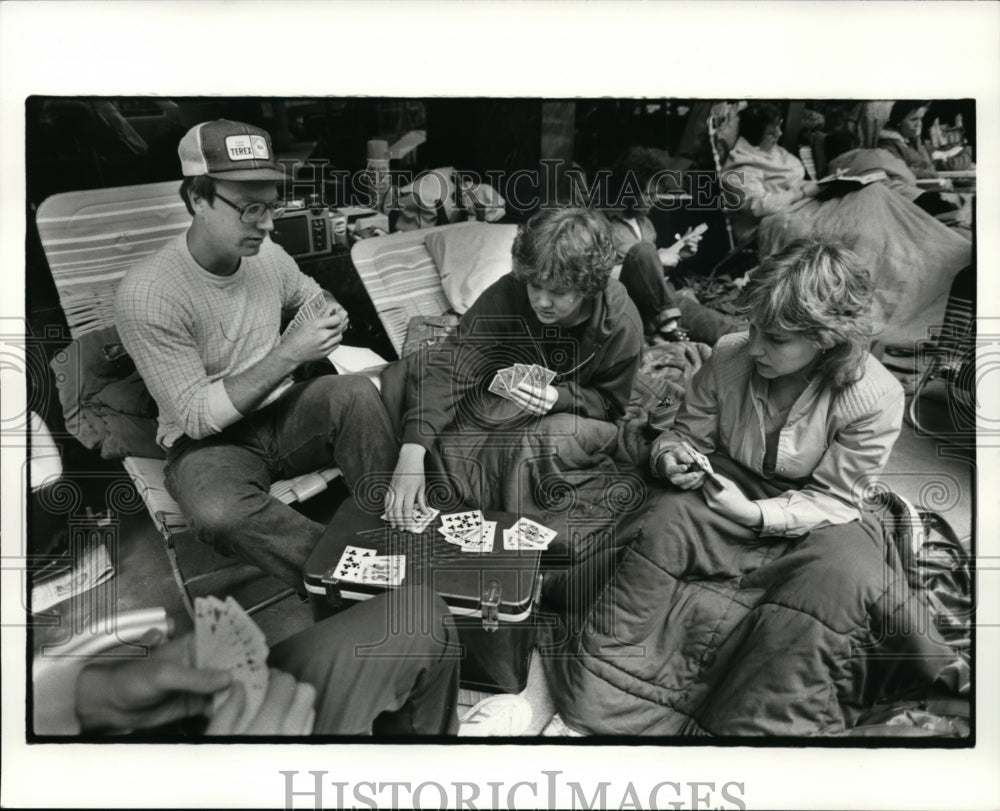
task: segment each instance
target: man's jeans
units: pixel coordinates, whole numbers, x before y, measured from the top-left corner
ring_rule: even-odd
[[[364,492],[369,499],[383,492],[396,465],[399,446],[376,387],[366,378],[358,376],[326,376],[293,386],[279,400],[224,429],[220,434],[198,440],[183,438],[168,451],[166,486],[193,527],[197,536],[224,554],[250,563],[303,591],[303,566],[325,527],[268,495],[273,480],[292,477],[333,465],[339,466],[352,493]]]

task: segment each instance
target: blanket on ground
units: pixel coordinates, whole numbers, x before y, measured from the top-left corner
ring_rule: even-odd
[[[474,425],[453,426],[440,436],[427,460],[427,497],[445,512],[466,509],[500,510],[534,515],[559,533],[550,550],[555,556],[585,557],[605,542],[603,533],[646,498],[644,480],[653,430],[649,428],[651,420],[660,428],[671,419],[683,397],[688,381],[711,351],[707,345],[684,342],[648,348],[644,354],[625,415],[614,423],[562,413],[541,418],[520,414],[509,402],[489,393],[476,400],[475,412],[486,427],[479,429]],[[401,432],[401,419],[406,407],[406,382],[411,355],[389,365],[381,374],[381,397],[397,430]]]
[[[561,716],[573,728],[593,734],[634,735],[805,736],[842,734],[853,727],[863,711],[881,699],[929,685],[958,658],[931,625],[926,604],[911,591],[895,548],[886,542],[878,522],[869,516],[864,521],[815,531],[800,538],[763,538],[709,510],[700,494],[652,484],[645,509],[630,514],[618,527],[618,545],[623,548],[616,570],[604,583],[576,583],[579,614],[570,617],[569,632],[543,660]],[[751,499],[773,495],[772,486],[717,455],[712,464],[738,482]]]

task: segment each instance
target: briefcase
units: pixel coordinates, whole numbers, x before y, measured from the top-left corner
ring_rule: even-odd
[[[534,611],[541,585],[538,550],[503,550],[502,530],[513,525],[521,515],[494,511],[483,514],[486,520],[497,521],[493,552],[467,552],[445,541],[438,531],[440,520],[434,519],[421,534],[395,530],[370,511],[362,510],[352,498],[337,511],[306,563],[304,580],[317,621],[355,602],[368,599],[392,587],[339,580],[334,572],[347,546],[373,550],[380,555],[406,555],[405,576],[401,585],[428,584],[444,599],[453,614],[463,649],[461,686],[471,689],[493,692],[520,693],[525,687],[538,624]]]

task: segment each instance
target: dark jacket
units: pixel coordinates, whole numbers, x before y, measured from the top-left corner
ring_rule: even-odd
[[[559,395],[551,414],[571,412],[577,416],[612,421],[625,413],[644,342],[639,315],[621,283],[612,279],[596,300],[592,315],[582,328],[570,330],[540,323],[529,304],[526,285],[507,274],[487,289],[463,316],[453,336],[411,358],[407,384],[407,409],[403,417],[402,440],[430,447],[433,439],[454,422],[456,405],[470,396],[485,398],[497,397],[486,390],[497,370],[519,363],[541,365],[559,374],[552,383]]]

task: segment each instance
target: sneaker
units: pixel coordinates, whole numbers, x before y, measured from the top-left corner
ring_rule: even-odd
[[[502,694],[491,696],[482,700],[468,710],[460,720],[459,736],[518,736],[523,735],[532,722],[532,709],[527,700],[518,695]]]
[[[582,737],[583,733],[578,732],[567,726],[558,713],[552,717],[549,723],[542,732],[542,736],[556,737],[560,736],[571,737]]]

